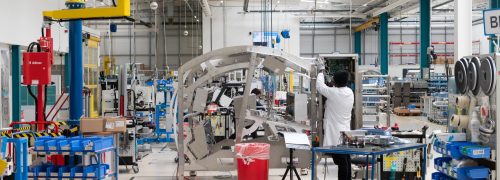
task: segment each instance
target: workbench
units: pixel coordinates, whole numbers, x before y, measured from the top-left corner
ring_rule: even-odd
[[[362,148],[342,145],[336,146],[319,147],[315,147],[311,149],[312,153],[312,173],[311,179],[316,180],[316,153],[325,153],[342,154],[359,155],[366,156],[366,166],[368,170],[368,163],[371,156],[372,171],[371,172],[371,179],[373,180],[375,175],[375,160],[377,156],[382,156],[382,155],[396,152],[405,151],[416,149],[423,149],[423,163],[421,163],[422,175],[422,179],[425,180],[426,166],[425,167],[426,161],[426,145],[417,143],[411,143],[407,144],[392,145],[387,147],[376,146],[372,145],[367,145]],[[365,171],[365,179],[368,179],[368,171]]]

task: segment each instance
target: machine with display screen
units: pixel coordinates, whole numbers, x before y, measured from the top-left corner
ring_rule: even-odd
[[[357,88],[356,84],[362,80],[358,72],[358,54],[320,54],[319,58],[325,63],[325,82],[329,85],[333,85],[333,75],[338,71],[342,70],[348,72],[348,82],[347,86],[353,90],[355,99],[353,109],[351,124],[351,129],[357,129],[361,128],[363,124],[362,119],[362,105],[361,88]],[[325,102],[320,101],[321,106]]]

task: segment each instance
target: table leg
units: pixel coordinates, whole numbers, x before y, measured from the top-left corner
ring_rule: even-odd
[[[315,152],[316,151],[312,150],[312,160],[311,175],[311,180],[316,180],[316,170],[315,166],[316,164],[315,160],[316,162]]]
[[[365,163],[366,161],[365,172],[365,180],[368,180],[368,176],[369,164],[369,155],[366,156],[366,160]]]
[[[422,172],[421,177],[422,175],[422,180],[425,180],[426,178],[426,173],[427,157],[427,146],[424,146],[423,149],[423,157]]]
[[[377,179],[381,179],[381,178],[383,171],[383,155],[378,156],[378,159],[376,159],[377,163],[376,162],[377,166]]]
[[[374,155],[372,155],[371,163],[372,165],[371,179],[374,180],[375,172],[375,160],[376,156]]]

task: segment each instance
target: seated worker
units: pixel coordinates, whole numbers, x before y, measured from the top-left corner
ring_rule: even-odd
[[[258,99],[260,98],[261,94],[262,94],[260,90],[256,88],[254,88],[253,90],[252,88],[251,94],[254,94],[256,97],[256,110],[263,111],[265,111],[266,110],[262,104],[260,103]],[[254,139],[257,138],[257,130],[253,132],[249,135]],[[249,128],[254,124],[250,125],[249,125],[244,128]]]
[[[334,86],[330,87],[325,84],[324,70],[324,66],[320,66],[320,72],[317,77],[316,87],[318,92],[327,98],[325,105],[324,120],[324,126],[325,130],[324,135],[323,146],[337,146],[341,137],[341,131],[347,131],[351,130],[350,126],[351,120],[351,113],[354,102],[354,95],[352,90],[347,87],[348,79],[348,73],[345,71],[339,71],[335,73],[333,78],[334,82]],[[342,154],[331,154],[335,164],[338,165],[338,180],[351,180],[351,158],[349,154],[344,155]]]
[[[261,94],[262,94],[260,90],[256,88],[254,88],[251,92],[252,95],[253,93],[256,97],[256,109],[259,110],[265,111],[265,108],[263,104],[259,102],[259,100],[261,96]]]

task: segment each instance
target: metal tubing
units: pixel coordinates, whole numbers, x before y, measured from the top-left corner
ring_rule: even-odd
[[[70,120],[73,121],[78,124],[83,112],[83,97],[82,99],[83,91],[83,78],[82,45],[82,20],[73,20],[69,22],[69,50],[71,61],[71,73],[70,90]]]
[[[36,108],[38,112],[37,114],[36,121],[39,122],[45,122],[45,100],[46,102],[45,95],[45,86],[47,86],[48,85],[43,85],[39,84],[38,86],[37,84],[37,106]],[[44,131],[45,129],[45,125],[43,124],[37,124],[37,130],[40,131]]]

